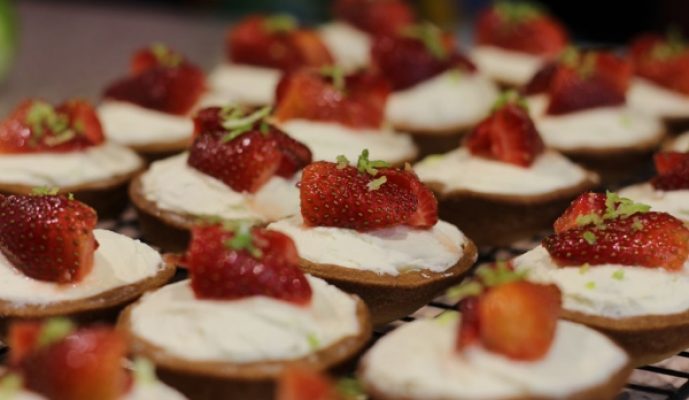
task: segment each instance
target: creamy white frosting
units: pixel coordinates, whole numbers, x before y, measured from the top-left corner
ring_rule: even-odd
[[[274,102],[276,88],[282,75],[281,71],[276,69],[244,64],[234,64],[226,63],[218,66],[209,74],[208,81],[211,89],[215,96],[224,97],[228,103],[237,103],[257,106],[271,104]]]
[[[141,177],[143,196],[162,210],[197,216],[214,216],[226,219],[257,219],[270,221],[299,213],[299,191],[296,186],[299,174],[288,180],[277,176],[272,178],[254,194],[236,192],[220,180],[195,169],[187,164],[188,152],[155,162]]]
[[[528,271],[528,279],[537,282],[556,284],[562,291],[563,307],[568,310],[612,318],[619,318],[650,315],[665,315],[689,311],[689,262],[685,263],[682,270],[677,272],[670,272],[663,269],[611,264],[593,265],[584,269],[573,267],[558,267],[543,246],[538,247],[516,258],[513,263],[518,270]]]
[[[689,132],[685,132],[680,135],[676,137],[667,144],[666,150],[670,151],[685,152],[689,152]]]
[[[424,182],[434,182],[442,184],[444,193],[462,190],[466,190],[479,193],[486,193],[506,195],[537,195],[574,187],[591,178],[590,173],[570,161],[559,153],[549,150],[538,156],[532,165],[526,168],[507,163],[472,155],[466,148],[460,148],[446,154],[430,156],[415,165],[414,169],[419,177]]]
[[[239,363],[297,359],[328,347],[345,338],[357,335],[360,331],[354,298],[322,280],[307,275],[313,294],[310,304],[302,306],[264,296],[256,296],[230,301],[197,299],[190,286],[190,281],[186,280],[169,285],[146,295],[133,307],[131,315],[131,329],[134,334],[160,347],[170,354],[193,361],[215,361]]]
[[[689,117],[689,96],[683,94],[663,87],[643,78],[636,77],[632,80],[627,97],[630,106],[652,115],[662,118],[682,118]]]
[[[191,138],[194,128],[192,120],[189,116],[182,116],[145,108],[129,102],[110,100],[104,100],[97,111],[105,133],[110,140],[128,146],[136,146],[179,141]]]
[[[585,149],[632,148],[641,144],[647,144],[660,141],[664,131],[664,127],[659,119],[627,106],[598,107],[560,115],[546,115],[548,99],[545,95],[536,95],[528,98],[531,115],[538,130],[547,146],[564,151]]]
[[[484,45],[479,45],[474,47],[471,53],[472,60],[477,66],[480,71],[484,74],[498,82],[516,86],[521,86],[526,84],[541,67],[544,62],[544,58],[532,54],[510,50],[494,46]]]
[[[280,127],[292,137],[307,145],[312,151],[314,160],[334,161],[338,155],[344,155],[350,160],[356,160],[363,149],[369,149],[369,159],[384,160],[394,164],[415,159],[417,150],[411,137],[407,134],[394,132],[390,130],[360,129],[353,129],[337,123],[322,122],[299,119],[283,122]]]
[[[664,191],[655,189],[650,183],[642,183],[630,186],[619,190],[620,196],[626,197],[638,202],[649,205],[655,211],[662,212],[666,212],[681,220],[689,221],[689,189]]]
[[[81,282],[61,285],[50,282],[36,280],[28,277],[17,270],[4,255],[0,252],[0,283],[2,287],[1,299],[16,304],[45,304],[63,301],[82,299],[100,294],[109,290],[135,283],[158,273],[162,265],[161,256],[149,246],[139,241],[111,231],[96,229],[94,234],[99,246],[94,254],[94,263],[92,271]]]
[[[441,130],[458,128],[470,126],[478,122],[488,114],[498,96],[498,90],[495,84],[486,77],[478,73],[458,72],[458,70],[451,70],[434,77],[402,91],[393,92],[388,101],[386,109],[386,117],[393,125],[413,130]]]
[[[622,370],[629,360],[623,351],[603,335],[584,326],[565,321],[558,321],[556,336],[549,351],[543,359],[531,362],[514,360],[486,350],[479,346],[473,346],[460,355],[455,350],[457,330],[456,322],[441,320],[418,320],[404,325],[380,339],[364,357],[362,379],[373,385],[391,398],[420,399],[429,400],[462,399],[472,400],[514,398],[564,398],[572,394],[607,383],[612,375]]]
[[[345,71],[353,71],[368,66],[371,58],[370,53],[372,44],[370,36],[365,32],[343,21],[335,21],[322,25],[318,30],[318,34],[328,49],[338,65],[342,66]]]
[[[268,228],[285,233],[293,239],[302,258],[317,264],[328,264],[352,269],[373,271],[379,274],[396,275],[406,271],[427,270],[435,272],[443,272],[455,265],[465,253],[463,247],[469,241],[455,226],[440,220],[435,226],[427,230],[399,226],[367,232],[360,232],[355,230],[333,227],[306,227],[300,215],[271,223]]]
[[[66,187],[96,183],[117,176],[129,174],[141,168],[143,161],[132,151],[124,147],[110,142],[79,151],[55,153],[0,154],[0,183],[34,186]]]
[[[141,383],[135,383],[131,390],[121,397],[121,400],[186,400],[187,398],[175,390],[159,381],[143,384]],[[21,390],[11,396],[8,400],[48,400],[48,399],[38,394],[25,390]]]

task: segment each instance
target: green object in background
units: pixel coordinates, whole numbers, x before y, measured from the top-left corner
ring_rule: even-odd
[[[0,80],[4,79],[9,69],[14,57],[16,42],[16,17],[10,0],[0,0]]]

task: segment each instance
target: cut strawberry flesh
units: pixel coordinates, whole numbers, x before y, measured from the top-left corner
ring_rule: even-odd
[[[654,159],[656,170],[658,175],[651,179],[651,183],[655,189],[668,191],[675,190],[689,189],[689,153],[669,152],[663,152],[655,155]]]
[[[324,375],[320,372],[300,367],[289,367],[281,376],[278,385],[276,400],[345,400],[338,395],[333,383]]]
[[[593,193],[589,192],[581,195],[570,204],[569,208],[554,222],[554,229],[557,234],[567,230],[580,227],[583,220],[580,218],[587,216],[595,215],[602,217],[606,210],[606,195],[601,193]]]

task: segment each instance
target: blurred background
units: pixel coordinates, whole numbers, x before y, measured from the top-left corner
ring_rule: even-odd
[[[13,104],[25,97],[38,96],[54,101],[69,95],[96,99],[104,83],[122,74],[127,67],[130,54],[135,49],[153,42],[164,42],[188,55],[190,59],[208,69],[222,60],[223,33],[233,20],[249,13],[262,12],[286,12],[294,14],[305,23],[316,24],[329,18],[330,1],[325,0],[20,0],[0,0],[0,115],[5,114]],[[568,26],[576,41],[587,44],[621,47],[634,33],[650,30],[664,31],[668,26],[675,26],[685,33],[689,27],[689,0],[638,1],[634,2],[545,0],[540,2]],[[457,32],[466,47],[471,41],[471,21],[477,11],[489,4],[489,0],[410,0],[423,17]]]

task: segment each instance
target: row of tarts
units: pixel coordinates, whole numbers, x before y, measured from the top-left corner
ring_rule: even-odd
[[[3,328],[10,346],[8,369],[0,387],[10,399],[177,398],[183,396],[155,380],[152,363],[164,381],[191,398],[272,398],[278,378],[280,400],[347,397],[318,373],[354,358],[370,340],[371,328],[409,314],[447,289],[462,311],[408,324],[379,340],[358,363],[364,392],[380,399],[611,399],[626,379],[631,366],[658,360],[689,346],[689,299],[686,294],[689,242],[684,201],[689,192],[689,159],[681,137],[655,156],[657,177],[617,193],[584,193],[601,183],[633,175],[683,113],[682,63],[688,53],[678,37],[646,37],[633,64],[611,53],[570,50],[563,28],[537,8],[500,3],[478,19],[474,63],[457,52],[450,37],[431,25],[415,23],[413,12],[400,1],[336,1],[337,21],[316,31],[301,28],[289,17],[250,17],[228,32],[229,61],[209,77],[178,53],[158,44],[135,53],[129,75],[109,86],[98,110],[78,99],[55,106],[40,100],[25,101],[0,124],[0,232]],[[476,259],[476,246],[507,244],[553,224],[555,232],[538,247],[511,261],[482,267],[457,287]],[[523,89],[499,94],[488,62],[496,57],[536,57],[539,70]],[[96,227],[97,212],[108,213],[126,204],[125,190],[138,212],[145,240],[167,254],[163,256],[148,245]],[[345,40],[344,50],[355,48],[350,35],[365,39],[368,68],[359,72],[335,46]],[[100,327],[78,329],[65,320],[31,321],[63,315],[85,323],[109,316],[118,316],[118,331]],[[121,369],[127,351],[151,361],[137,361],[132,374]],[[188,271],[189,279],[166,285],[179,265]],[[647,106],[638,106],[632,93],[645,84]],[[430,156],[413,166],[408,162],[428,152],[449,152]],[[519,61],[497,62],[504,71]],[[153,162],[146,168],[137,152]]]

